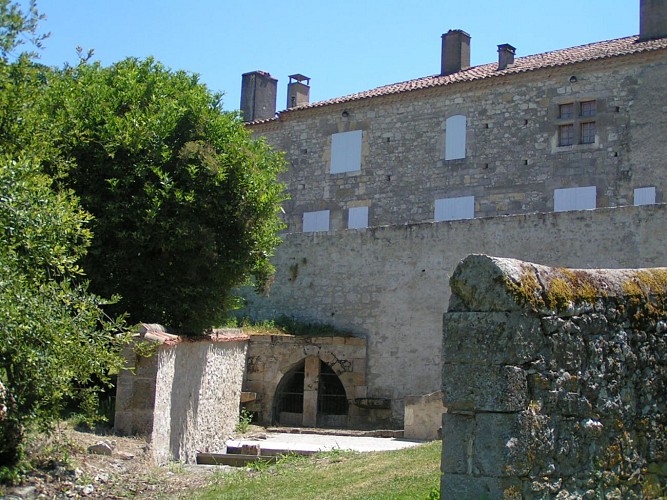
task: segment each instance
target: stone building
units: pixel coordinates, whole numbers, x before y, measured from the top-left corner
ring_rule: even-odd
[[[290,76],[287,109],[275,113],[276,80],[263,71],[243,74],[242,109],[250,130],[286,154],[290,167],[283,176],[290,198],[284,205],[287,229],[274,261],[278,271],[270,295],[263,298],[248,292],[246,314],[261,320],[286,315],[302,321],[326,323],[367,339],[365,396],[390,400],[393,424],[402,425],[405,397],[435,392],[440,388],[442,315],[450,298],[446,280],[458,261],[470,253],[485,253],[571,267],[647,267],[665,265],[667,252],[656,236],[667,229],[663,204],[667,182],[667,1],[640,0],[640,34],[521,58],[510,44],[499,45],[497,62],[470,67],[471,36],[458,29],[442,35],[441,73],[321,102],[308,102],[309,79],[301,74]],[[356,396],[347,394],[352,405]]]

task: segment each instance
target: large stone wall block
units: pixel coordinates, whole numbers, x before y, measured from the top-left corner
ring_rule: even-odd
[[[523,486],[521,480],[510,478],[482,477],[471,477],[466,475],[450,474],[443,474],[441,479],[440,498],[445,499],[468,500],[514,498],[521,498],[521,493]]]
[[[450,411],[457,410],[468,410],[487,411],[510,412],[520,411],[526,408],[528,401],[528,389],[526,372],[522,368],[514,366],[492,366],[451,364],[445,363],[443,367],[443,402]]]
[[[440,438],[439,430],[442,428],[442,416],[447,410],[444,406],[442,400],[442,391],[419,396],[407,396],[404,401],[404,437],[410,439],[433,440]]]
[[[539,318],[527,316],[524,312],[449,312],[444,315],[443,328],[443,347],[442,359],[444,363],[458,363],[505,364],[520,365],[535,359],[544,348],[545,340]],[[491,344],[504,346],[504,349],[488,349]]]
[[[476,415],[475,422],[475,431],[473,443],[473,474],[496,477],[511,476],[525,477],[535,466],[542,470],[547,470],[552,462],[552,457],[554,449],[554,433],[549,417],[528,410],[520,413],[481,413]]]
[[[442,416],[442,438],[443,442],[442,451],[441,469],[444,474],[464,474],[472,472],[472,443],[474,442],[475,418],[473,414],[462,414],[444,413]]]

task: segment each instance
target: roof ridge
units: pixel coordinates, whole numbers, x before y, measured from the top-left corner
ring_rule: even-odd
[[[382,96],[463,82],[467,82],[520,73],[552,67],[558,67],[583,62],[656,50],[667,49],[667,38],[654,40],[640,41],[638,34],[614,39],[589,43],[576,46],[517,57],[514,63],[500,70],[497,61],[469,67],[455,73],[445,76],[438,74],[410,79],[400,82],[387,84],[367,90],[298,106],[281,111],[275,117],[248,123],[252,125],[276,121],[283,114]]]

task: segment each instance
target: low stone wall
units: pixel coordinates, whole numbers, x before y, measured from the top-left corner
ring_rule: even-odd
[[[580,270],[546,267],[514,260],[475,255],[463,259],[451,278],[452,297],[444,321],[443,368],[442,372],[444,403],[449,410],[443,417],[442,498],[651,498],[664,495],[667,482],[667,268],[636,270]]]
[[[441,438],[442,415],[447,411],[443,404],[443,394],[441,390],[430,394],[417,396],[406,396],[405,401],[404,430],[404,437],[407,439],[434,440]]]
[[[143,328],[140,340],[156,342],[155,353],[149,357],[137,356],[133,350],[127,352],[128,368],[119,375],[116,405],[115,430],[122,434],[145,434],[150,436],[155,463],[161,464],[171,461],[195,463],[197,452],[224,452],[225,442],[233,432],[239,417],[239,408],[248,337],[237,330],[216,330],[212,335],[193,340],[188,340],[167,334],[163,331]]]

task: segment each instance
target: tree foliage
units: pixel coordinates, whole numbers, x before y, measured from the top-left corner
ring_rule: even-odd
[[[224,313],[231,289],[253,276],[262,284],[272,271],[268,258],[279,241],[276,233],[282,226],[278,215],[283,189],[275,178],[283,166],[282,156],[272,152],[264,142],[253,140],[236,114],[221,112],[219,96],[212,93],[191,74],[171,71],[152,60],[127,59],[109,67],[86,63],[66,69],[50,78],[43,113],[47,116],[64,163],[55,166],[53,172],[78,194],[85,209],[94,214],[94,241],[83,264],[95,292],[103,296],[121,295],[116,311],[127,311],[134,321],[159,322],[192,334],[213,325]]]
[[[187,332],[197,332],[214,324],[224,312],[232,288],[253,277],[258,284],[265,283],[272,271],[269,259],[282,226],[278,214],[283,188],[276,180],[284,159],[262,142],[252,139],[237,115],[220,111],[220,96],[210,92],[191,73],[170,71],[153,60],[128,59],[108,67],[89,63],[86,56],[77,66],[58,69],[39,66],[28,52],[17,53],[23,41],[38,46],[43,38],[37,31],[38,13],[33,2],[25,12],[8,0],[0,0],[0,236],[4,239],[0,249],[0,466],[17,460],[24,425],[52,422],[66,401],[79,398],[89,402],[121,365],[119,327],[110,318],[128,312],[134,321],[160,322]],[[115,297],[120,293],[120,302],[106,302],[99,297]]]
[[[7,55],[17,49],[23,35],[34,35],[34,4],[26,16],[16,6],[0,0],[0,237],[2,241],[0,248],[0,467],[14,464],[19,458],[24,428],[34,423],[47,424],[55,419],[66,402],[77,400],[90,403],[101,388],[109,382],[109,372],[120,368],[120,338],[114,335],[119,330],[104,315],[101,299],[87,291],[78,262],[84,256],[91,239],[90,224],[91,216],[82,209],[71,191],[54,188],[52,179],[43,172],[43,162],[53,166],[60,161],[39,118],[41,112],[35,105],[45,95],[48,70],[35,65],[27,55],[21,54],[10,64]]]
[[[23,426],[34,422],[45,424],[58,417],[64,403],[71,400],[90,400],[101,387],[109,383],[109,371],[119,369],[121,363],[115,326],[104,318],[99,298],[87,292],[85,284],[79,278],[81,272],[77,264],[91,238],[87,226],[91,217],[79,207],[76,199],[67,193],[56,193],[51,187],[51,179],[41,173],[39,165],[28,159],[14,160],[4,155],[0,160],[0,222],[3,244],[0,248],[0,380],[8,391],[4,403],[9,409],[4,424],[0,426],[0,464],[16,461]]]
[[[26,13],[19,4],[8,0],[0,0],[0,57],[6,62],[10,56],[19,56],[16,52],[21,45],[27,43],[36,48],[41,48],[43,42],[50,34],[39,34],[38,29],[39,22],[44,17],[38,13],[35,0],[31,0]]]

